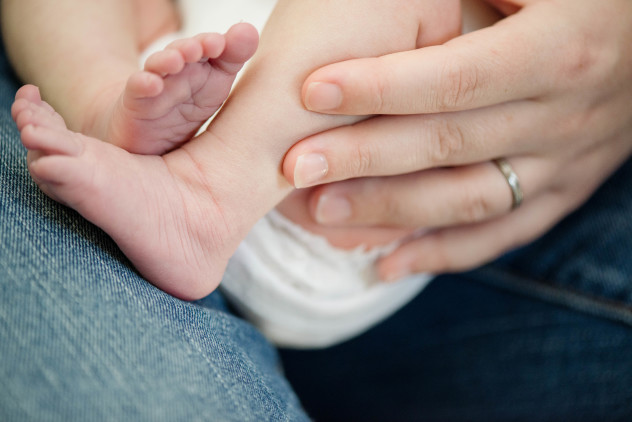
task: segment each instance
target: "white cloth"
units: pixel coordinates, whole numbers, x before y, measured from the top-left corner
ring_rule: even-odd
[[[382,283],[377,279],[374,269],[374,261],[381,255],[393,249],[394,245],[365,251],[362,247],[349,251],[333,248],[323,237],[310,233],[285,218],[278,212],[272,211],[256,224],[230,261],[220,288],[239,311],[263,332],[265,336],[278,345],[297,348],[309,348],[326,347],[350,338],[361,333],[390,315],[418,294],[430,280],[429,276],[419,275],[391,284]]]

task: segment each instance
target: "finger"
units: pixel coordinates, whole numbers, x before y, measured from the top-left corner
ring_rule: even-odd
[[[325,66],[311,74],[304,83],[302,93],[304,104],[309,110],[334,114],[368,115],[373,114],[415,114],[462,110],[542,95],[556,85],[554,78],[541,76],[556,75],[555,68],[561,66],[573,66],[579,59],[573,56],[574,49],[564,44],[562,33],[566,27],[554,21],[554,14],[547,11],[546,1],[528,7],[490,27],[457,37],[443,45],[430,47],[373,58],[357,59]]]
[[[394,281],[415,273],[439,273],[465,271],[489,262],[507,252],[532,241],[546,232],[569,211],[567,202],[554,193],[548,193],[533,199],[530,203],[511,213],[493,220],[477,224],[448,228],[429,233],[402,246],[378,263],[378,273],[381,279],[387,281]]]
[[[314,191],[310,200],[310,213],[319,224],[338,226],[342,225],[363,226],[370,225],[432,228],[468,224],[487,220],[506,213],[512,208],[513,197],[507,181],[496,165],[489,162],[453,168],[434,169],[396,177],[359,179],[324,186]],[[519,158],[512,157],[511,165],[519,177],[526,202],[545,187],[552,170],[546,162],[527,157]]]
[[[283,172],[288,181],[298,188],[354,178],[372,176],[384,176],[407,173],[435,167],[461,165],[484,161],[503,156],[508,156],[530,152],[547,141],[546,131],[552,118],[538,102],[520,101],[476,110],[442,114],[403,116],[381,116],[358,123],[324,132],[300,141],[289,150],[284,159]],[[534,120],[540,123],[534,127]]]

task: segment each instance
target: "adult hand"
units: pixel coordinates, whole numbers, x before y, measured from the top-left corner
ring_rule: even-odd
[[[495,0],[499,10],[513,13],[493,26],[455,38],[444,45],[368,59],[353,60],[320,68],[307,78],[302,91],[306,108],[330,114],[373,114],[378,116],[354,125],[331,130],[303,140],[289,151],[283,165],[284,175],[299,188],[345,180],[316,189],[311,200],[311,213],[319,223],[333,225],[384,225],[434,228],[428,234],[409,242],[381,261],[378,268],[384,278],[394,279],[412,272],[441,272],[468,269],[492,259],[510,249],[533,240],[581,204],[629,156],[632,149],[632,3],[628,0],[601,2],[590,0]],[[489,160],[505,156],[518,174],[524,193],[524,204],[511,212],[512,197],[504,177]]]

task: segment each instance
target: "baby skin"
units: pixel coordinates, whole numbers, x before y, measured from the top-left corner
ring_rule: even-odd
[[[250,24],[236,24],[224,35],[213,33],[200,34],[194,37],[173,42],[167,48],[148,57],[143,70],[133,73],[126,82],[125,88],[107,91],[98,99],[107,106],[99,108],[99,118],[93,120],[91,126],[84,127],[83,133],[90,134],[134,153],[159,155],[173,149],[192,138],[203,123],[218,110],[228,96],[236,75],[243,65],[255,52],[258,41],[258,34]],[[109,95],[119,97],[112,100]]]
[[[236,74],[256,50],[258,39],[257,31],[249,24],[235,24],[225,35],[208,33],[177,41],[147,58],[143,70],[138,70],[140,51],[163,35],[178,29],[179,16],[172,0],[111,0],[107,2],[82,2],[75,0],[60,0],[54,4],[35,0],[2,3],[2,28],[8,51],[17,72],[23,79],[40,87],[44,98],[48,99],[65,119],[69,129],[104,140],[134,153],[147,154],[161,154],[190,139],[200,127],[224,102],[231,88]],[[24,26],[39,27],[42,31],[23,31]]]
[[[356,57],[373,57],[442,42],[457,34],[459,25],[458,3],[443,0],[407,1],[355,0],[341,3],[335,10],[320,0],[280,0],[262,35],[259,49],[232,96],[206,132],[183,145],[181,140],[165,142],[165,151],[181,143],[177,148],[161,156],[130,153],[118,145],[69,130],[62,119],[51,106],[41,100],[38,90],[32,86],[23,87],[18,93],[12,112],[28,154],[28,165],[33,178],[47,195],[71,207],[108,233],[146,278],[164,291],[186,300],[203,297],[215,289],[220,281],[228,260],[254,223],[294,190],[281,174],[280,167],[285,153],[296,141],[314,133],[358,121],[358,117],[321,115],[306,111],[300,101],[301,83],[312,70],[323,65]],[[362,12],[363,19],[355,22],[346,18]],[[421,30],[425,21],[433,24],[433,31]],[[136,100],[147,95],[132,95]]]

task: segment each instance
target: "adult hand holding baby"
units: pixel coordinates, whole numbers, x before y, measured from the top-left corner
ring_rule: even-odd
[[[366,121],[314,135],[293,146],[283,164],[286,177],[299,187],[330,183],[314,191],[311,212],[317,221],[326,225],[380,225],[435,228],[428,234],[405,244],[380,262],[379,269],[384,278],[393,279],[415,272],[440,272],[464,270],[482,264],[515,247],[534,240],[583,203],[629,156],[632,150],[632,50],[628,41],[632,38],[632,3],[625,0],[598,2],[587,0],[488,0],[507,16],[491,27],[463,35],[441,45],[369,59],[352,60],[323,67],[310,75],[303,86],[303,102],[308,109],[328,114],[379,115]],[[525,202],[517,209],[506,179],[492,161],[504,156],[518,176]],[[306,163],[322,162],[327,165],[320,179],[309,178],[296,160]]]

